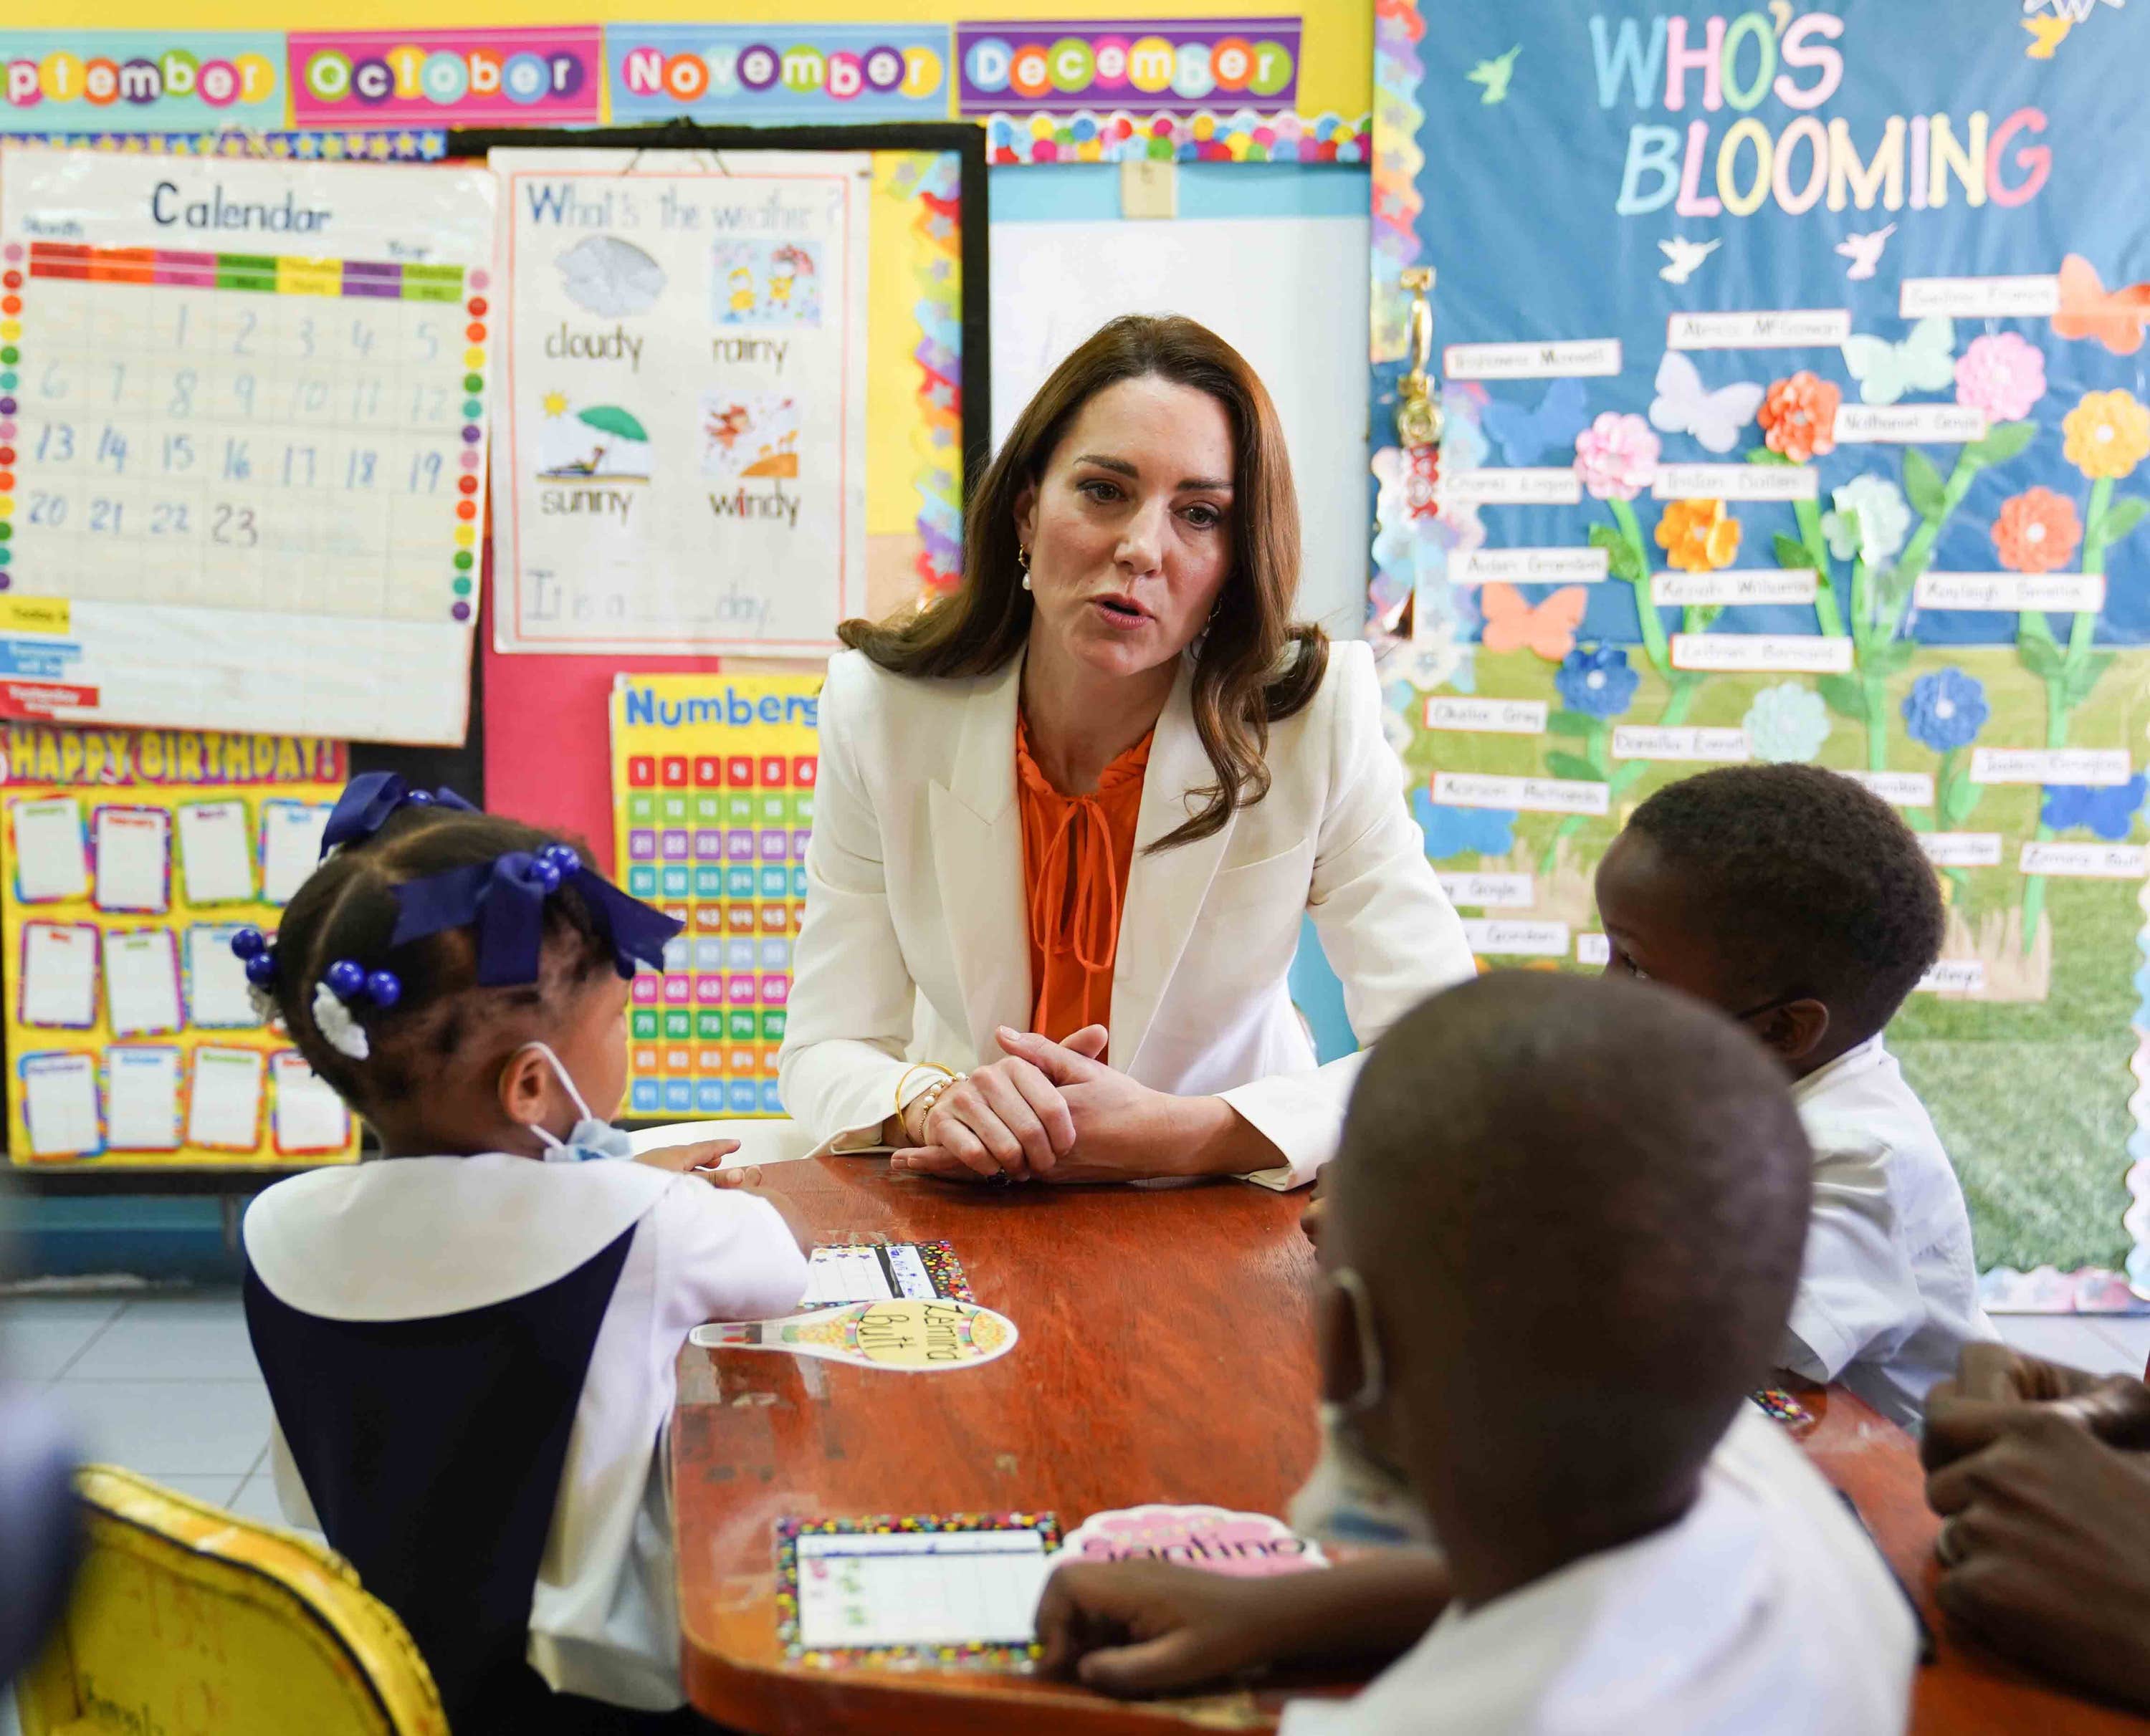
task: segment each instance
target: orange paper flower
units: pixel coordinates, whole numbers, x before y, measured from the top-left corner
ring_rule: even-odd
[[[2063,420],[2065,456],[2090,480],[2126,478],[2150,452],[2150,410],[2126,390],[2087,393]]]
[[[2011,570],[2027,574],[2039,574],[2063,569],[2072,561],[2081,541],[2082,527],[2072,501],[2039,486],[2006,500],[1992,528],[1992,536],[2001,562]]]
[[[1722,500],[1678,500],[1668,504],[1656,526],[1655,538],[1671,566],[1693,572],[1714,571],[1729,565],[1738,551],[1743,531],[1739,521],[1729,516]]]
[[[1835,450],[1834,421],[1841,400],[1840,389],[1807,370],[1772,383],[1757,414],[1768,448],[1797,463],[1804,463],[1817,454],[1826,454]]]

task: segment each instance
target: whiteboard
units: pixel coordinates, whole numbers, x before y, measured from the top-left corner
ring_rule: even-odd
[[[1370,561],[1368,413],[1364,378],[1369,347],[1369,219],[1360,215],[994,223],[990,229],[992,437],[996,450],[1022,408],[1058,362],[1107,320],[1123,313],[1183,314],[1211,328],[1245,355],[1269,388],[1283,423],[1300,502],[1304,555],[1298,611],[1341,638],[1361,635]]]

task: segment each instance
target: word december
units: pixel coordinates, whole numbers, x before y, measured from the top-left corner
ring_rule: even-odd
[[[1767,11],[1703,20],[1698,46],[1691,43],[1690,20],[1674,15],[1643,22],[1624,17],[1612,31],[1602,14],[1589,18],[1600,108],[1613,109],[1627,88],[1637,109],[1678,112],[1687,107],[1690,74],[1698,77],[1700,108],[1710,114],[1729,108],[1743,115],[1715,141],[1713,195],[1702,189],[1703,165],[1711,156],[1712,123],[1698,118],[1678,128],[1642,122],[1632,125],[1616,212],[1623,216],[1646,214],[1670,204],[1682,218],[1748,217],[1771,201],[1787,214],[1799,215],[1825,202],[1830,211],[1944,208],[1954,179],[1968,205],[2021,206],[2042,190],[2052,169],[2052,150],[2038,144],[2008,148],[2019,133],[2042,133],[2048,122],[2044,111],[2026,104],[1993,124],[1986,111],[1971,112],[1961,129],[1948,113],[1887,117],[1863,159],[1847,120],[1812,114],[1839,90],[1845,73],[1843,18],[1821,11],[1799,15],[1779,33]],[[1799,114],[1778,133],[1748,113],[1769,96]]]

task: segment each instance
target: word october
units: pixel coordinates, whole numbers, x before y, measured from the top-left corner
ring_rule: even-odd
[[[503,53],[484,48],[429,49],[406,44],[357,62],[334,49],[319,49],[306,58],[301,74],[307,93],[318,102],[334,103],[354,96],[363,103],[424,99],[444,107],[470,96],[504,96],[521,105],[570,98],[580,92],[589,74],[578,55],[570,52]]]

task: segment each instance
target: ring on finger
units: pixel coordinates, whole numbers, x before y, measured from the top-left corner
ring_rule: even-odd
[[[1945,1567],[1954,1567],[1964,1560],[1966,1552],[1963,1539],[1959,1516],[1951,1516],[1944,1519],[1936,1537],[1934,1550],[1936,1559]]]

